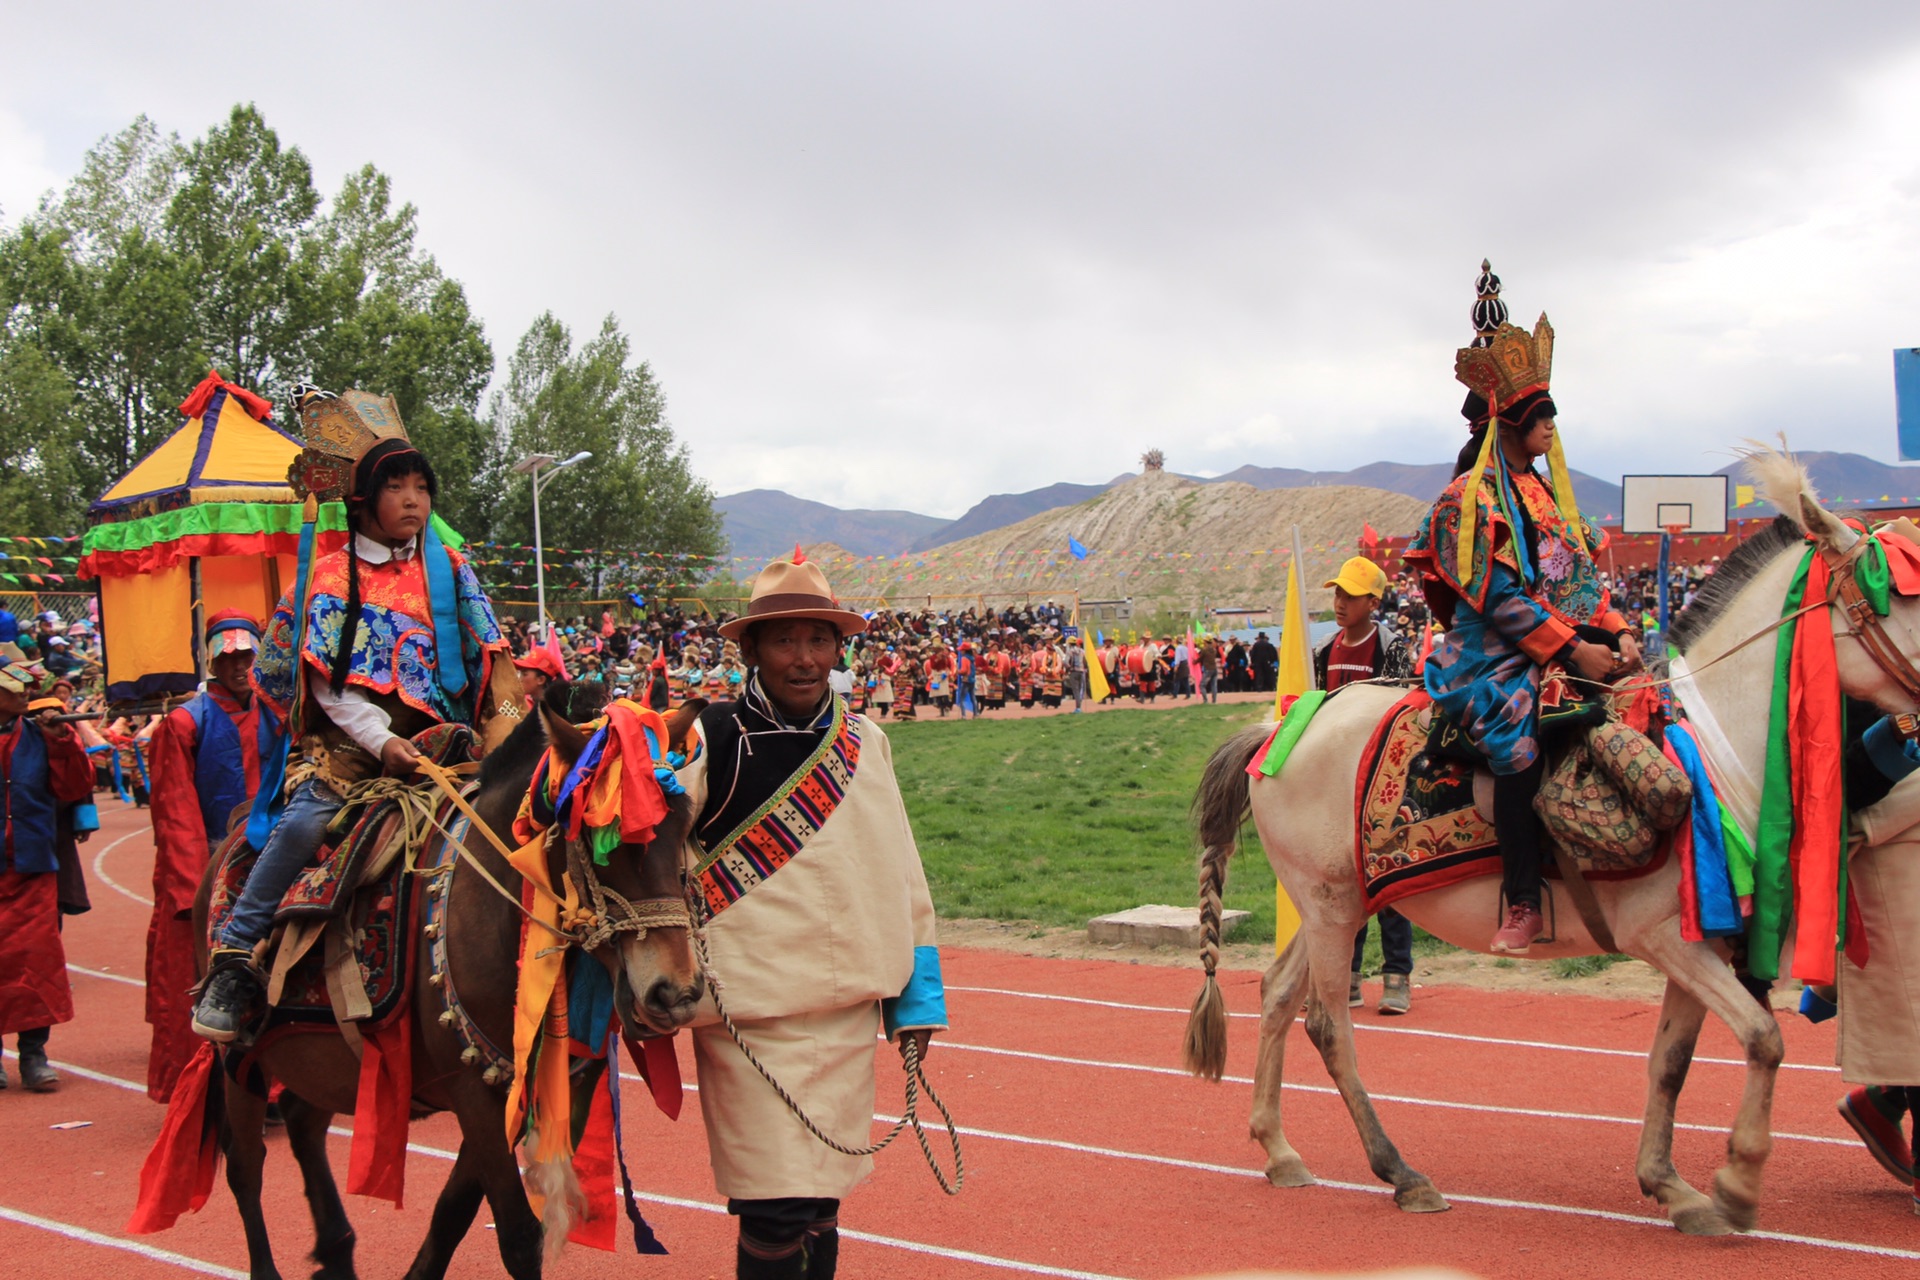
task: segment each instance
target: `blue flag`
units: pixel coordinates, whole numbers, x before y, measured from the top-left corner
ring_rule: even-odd
[[[1070,534],[1068,542],[1068,549],[1076,560],[1085,560],[1089,554],[1088,549]]]
[[[1896,349],[1894,353],[1898,458],[1903,461],[1920,459],[1920,348]]]

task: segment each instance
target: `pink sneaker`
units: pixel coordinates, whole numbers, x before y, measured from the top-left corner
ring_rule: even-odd
[[[1876,1103],[1865,1086],[1852,1090],[1836,1105],[1839,1114],[1861,1139],[1869,1152],[1880,1165],[1896,1178],[1904,1182],[1913,1181],[1915,1177],[1912,1150],[1897,1118],[1890,1118]]]
[[[1490,945],[1491,952],[1514,955],[1524,955],[1529,951],[1531,944],[1541,936],[1544,925],[1544,919],[1538,907],[1531,904],[1522,903],[1510,905],[1505,922],[1495,934]]]

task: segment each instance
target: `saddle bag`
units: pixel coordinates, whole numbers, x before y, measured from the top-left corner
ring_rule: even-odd
[[[1534,807],[1549,835],[1576,857],[1585,872],[1631,871],[1645,865],[1653,855],[1662,832],[1670,830],[1691,813],[1691,781],[1645,735],[1619,721],[1592,726],[1564,748],[1542,782]]]

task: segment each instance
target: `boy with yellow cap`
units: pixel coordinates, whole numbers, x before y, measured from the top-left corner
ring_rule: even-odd
[[[1348,558],[1336,576],[1322,584],[1334,591],[1334,613],[1341,630],[1314,651],[1316,686],[1330,692],[1348,683],[1373,679],[1412,680],[1414,673],[1414,654],[1408,642],[1374,616],[1389,580],[1383,569],[1365,556]],[[1379,911],[1383,964],[1383,992],[1379,1008],[1385,1014],[1405,1014],[1410,1008],[1410,987],[1412,928],[1410,922],[1389,907]],[[1349,1006],[1361,1005],[1361,966],[1368,926],[1363,924],[1356,939],[1350,974]]]

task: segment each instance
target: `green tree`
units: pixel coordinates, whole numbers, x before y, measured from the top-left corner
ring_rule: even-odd
[[[0,346],[29,341],[70,378],[78,427],[75,480],[86,497],[99,492],[180,424],[176,406],[209,368],[284,405],[296,380],[389,393],[442,479],[442,512],[463,531],[483,529],[489,516],[483,487],[492,439],[477,410],[493,367],[492,351],[460,285],[416,247],[414,206],[393,204],[390,180],[369,165],[348,176],[331,205],[321,199],[305,155],[282,142],[255,107],[243,105],[189,146],[142,117],[90,150],[74,180],[12,231],[0,232]]]
[[[41,535],[78,529],[84,517],[86,501],[74,475],[78,429],[73,383],[57,364],[31,342],[16,342],[0,351],[0,446],[0,535]]]
[[[644,584],[686,579],[679,556],[708,562],[722,551],[723,534],[710,487],[691,472],[687,452],[667,423],[665,397],[647,363],[632,363],[631,344],[612,315],[605,319],[597,335],[575,351],[569,330],[549,312],[535,320],[508,362],[506,382],[493,396],[489,414],[499,456],[507,463],[537,452],[564,458],[585,449],[594,458],[542,489],[543,542],[549,547],[594,551],[593,562],[616,565],[614,580]],[[499,503],[495,538],[532,543],[530,484],[516,478]]]

